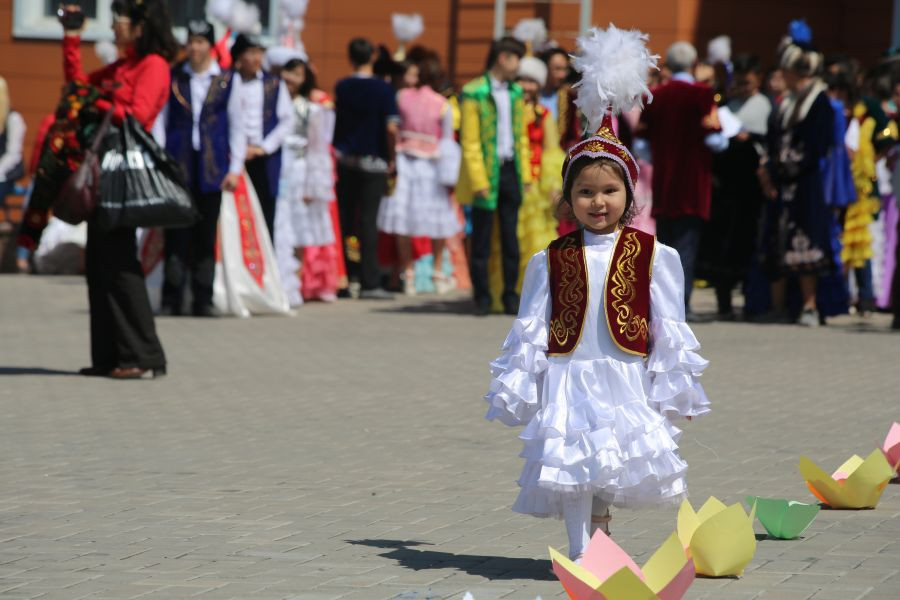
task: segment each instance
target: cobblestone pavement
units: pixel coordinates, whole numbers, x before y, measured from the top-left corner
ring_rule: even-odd
[[[160,319],[159,328],[171,362],[168,379],[121,383],[73,375],[87,360],[86,294],[81,279],[3,277],[0,286],[0,598],[88,599],[400,599],[459,598],[470,589],[477,599],[562,597],[562,588],[548,573],[547,546],[565,547],[563,524],[511,513],[520,463],[517,431],[483,421],[487,368],[509,326],[508,317],[477,319],[464,314],[465,303],[425,298],[405,301],[306,306],[295,317],[236,320]],[[887,320],[877,316],[864,323],[849,316],[824,329],[715,323],[695,327],[712,365],[703,379],[715,412],[686,428],[681,450],[691,466],[689,481],[695,503],[712,494],[733,503],[750,494],[812,500],[794,466],[804,452],[827,468],[874,449],[898,414],[900,336],[886,332]],[[755,559],[742,579],[699,579],[687,597],[717,599],[895,599],[900,597],[900,485],[890,485],[876,511],[824,511],[800,541],[760,541]],[[673,531],[675,509],[642,512],[616,511],[612,523],[614,538],[641,563]]]

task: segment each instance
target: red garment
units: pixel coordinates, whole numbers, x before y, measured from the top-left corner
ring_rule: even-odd
[[[535,117],[527,126],[531,156],[532,181],[539,181],[540,173],[544,143],[544,122],[549,114],[548,110],[538,103],[534,108]]]
[[[77,36],[66,36],[63,41],[64,73],[67,82],[77,80],[86,81],[99,88],[110,100],[100,100],[97,105],[102,110],[108,110],[115,104],[114,121],[121,124],[126,114],[132,114],[149,132],[168,98],[170,79],[170,70],[168,62],[161,55],[151,54],[139,59],[131,49],[125,57],[88,75],[84,73],[81,58],[81,39]]]
[[[654,217],[674,218],[693,216],[710,219],[712,153],[705,143],[706,136],[714,132],[721,131],[713,91],[709,86],[673,80],[653,90],[653,101],[645,108],[641,118],[642,136],[650,141],[653,160],[653,173],[652,184]]]

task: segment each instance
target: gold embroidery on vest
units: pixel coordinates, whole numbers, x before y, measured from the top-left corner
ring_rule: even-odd
[[[584,260],[578,260],[578,241],[571,236],[566,238],[555,254],[557,262],[560,268],[561,278],[557,297],[562,306],[557,319],[552,319],[549,328],[550,334],[560,346],[565,348],[570,336],[580,336],[579,323],[579,308],[585,297],[585,284],[587,280],[584,270]]]
[[[631,305],[636,296],[635,284],[637,277],[634,262],[641,252],[641,245],[636,233],[628,232],[622,243],[622,253],[615,265],[615,269],[611,276],[612,287],[610,293],[614,299],[612,303],[612,307],[616,314],[616,322],[619,327],[619,333],[624,335],[628,341],[634,341],[638,339],[647,340],[648,336],[648,324],[646,318],[636,315]]]

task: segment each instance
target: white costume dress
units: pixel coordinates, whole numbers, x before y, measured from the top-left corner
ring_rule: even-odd
[[[462,229],[455,207],[447,190],[457,182],[461,160],[461,151],[454,138],[452,109],[444,98],[428,87],[416,89],[403,89],[398,96],[398,106],[401,116],[400,138],[397,149],[397,179],[393,194],[381,202],[377,219],[378,230],[395,235],[444,239],[456,235]]]
[[[295,255],[295,248],[333,244],[335,240],[329,205],[334,199],[334,169],[331,152],[335,116],[334,109],[299,96],[293,102],[295,121],[294,130],[287,138],[283,152],[283,168],[279,196],[276,206],[274,246],[282,280],[291,305],[296,306],[302,304],[301,285],[298,275],[300,264]]]
[[[629,508],[680,501],[686,493],[685,474],[688,465],[678,455],[676,442],[681,432],[665,417],[701,415],[709,411],[707,399],[697,379],[708,363],[695,352],[700,346],[684,319],[683,274],[677,252],[657,242],[652,268],[650,330],[651,353],[647,359],[622,352],[611,338],[602,306],[606,275],[618,233],[600,235],[584,232],[584,248],[589,276],[589,303],[578,347],[568,356],[546,356],[551,305],[546,249],[533,256],[526,270],[519,314],[502,348],[503,354],[490,364],[493,378],[487,398],[489,420],[498,419],[508,425],[526,425],[521,435],[525,465],[519,480],[521,490],[512,510],[537,516],[562,516],[566,494],[590,493],[601,502]]]

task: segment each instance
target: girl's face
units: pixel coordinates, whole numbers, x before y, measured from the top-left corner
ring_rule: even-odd
[[[527,103],[536,103],[537,101],[540,90],[540,86],[537,81],[529,78],[518,78],[518,82],[524,93],[525,99]]]
[[[581,170],[573,183],[571,193],[571,204],[575,217],[589,231],[596,234],[609,234],[615,231],[626,210],[627,198],[627,189],[625,183],[610,165],[602,164],[591,164]]]
[[[419,69],[417,65],[411,65],[406,71],[403,77],[403,86],[409,88],[413,88],[418,86],[419,80]]]
[[[281,74],[283,80],[290,93],[295,96],[299,93],[300,89],[304,83],[306,78],[306,68],[301,64],[290,70],[283,70]]]
[[[114,42],[117,47],[124,49],[132,47],[142,34],[142,25],[134,25],[129,17],[121,15],[114,15],[112,27],[114,35]]]

